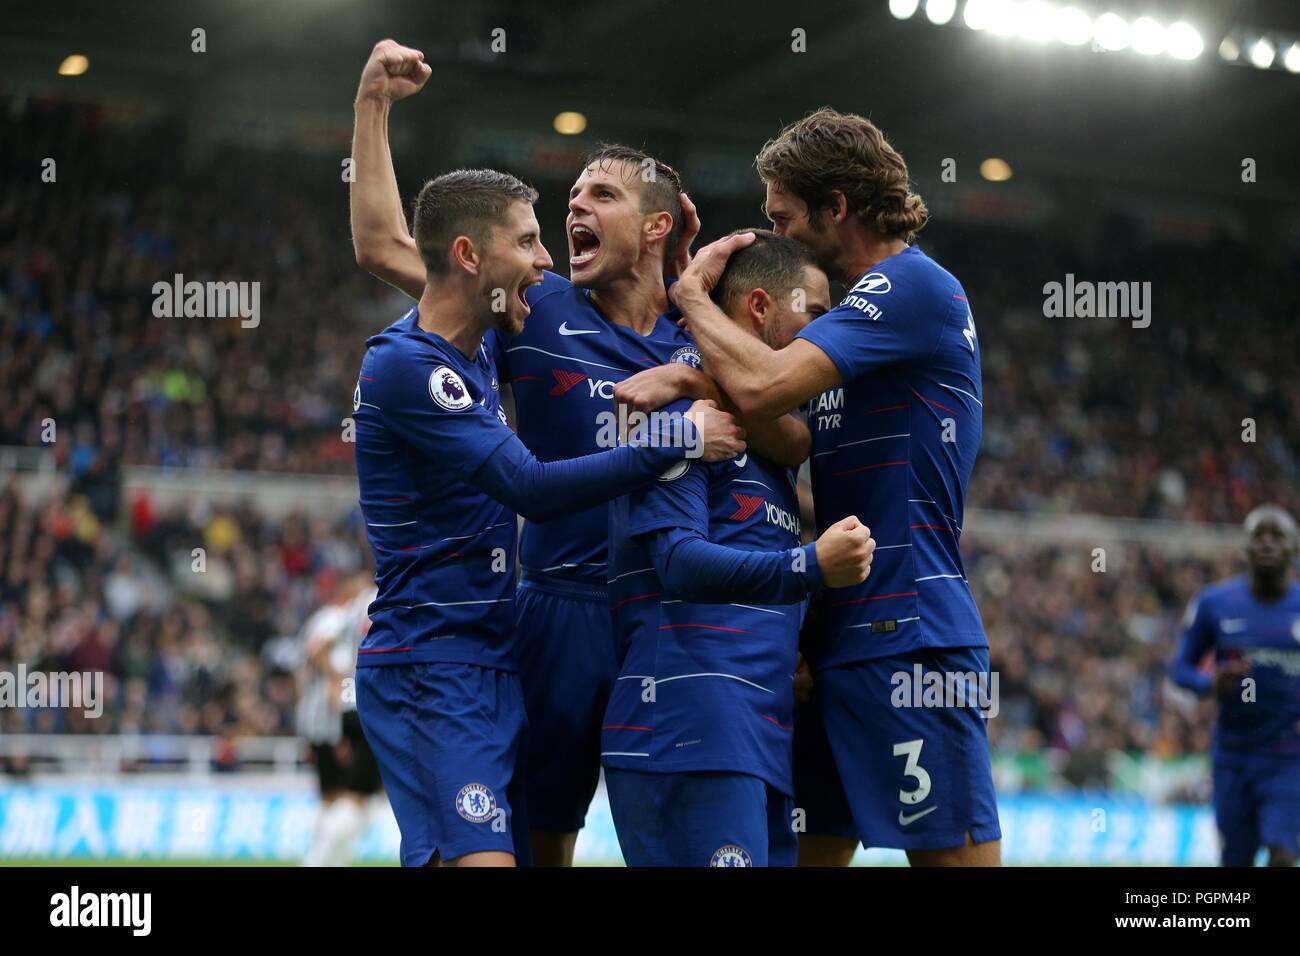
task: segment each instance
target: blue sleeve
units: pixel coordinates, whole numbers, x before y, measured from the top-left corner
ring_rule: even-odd
[[[811,592],[823,588],[823,579],[816,560],[815,543],[780,551],[750,551],[713,544],[697,531],[674,528],[653,533],[648,543],[657,573],[667,590],[686,600],[704,603],[729,603],[735,601],[750,601],[767,604],[791,604],[799,602]]]
[[[512,432],[509,439],[498,446],[495,453],[484,461],[470,478],[483,491],[530,521],[544,521],[610,501],[676,467],[684,460],[686,449],[680,445],[625,445],[581,457],[544,463],[538,460]]]
[[[627,535],[633,537],[670,528],[687,528],[707,537],[709,526],[708,491],[709,483],[709,465],[698,460],[682,462],[659,475],[658,480],[629,494]]]
[[[383,424],[404,441],[418,449],[456,477],[466,479],[505,442],[514,437],[509,427],[485,407],[472,399],[464,379],[432,349],[422,350],[389,346],[376,353],[372,373],[373,381],[367,385],[366,392]],[[440,403],[434,399],[434,375],[450,374],[466,398],[462,407]]]
[[[1171,677],[1176,684],[1198,694],[1208,694],[1214,681],[1212,675],[1201,672],[1199,666],[1201,660],[1214,647],[1216,635],[1203,596],[1198,596],[1188,608],[1184,620],[1184,625],[1177,652],[1170,668]]]
[[[797,336],[817,346],[832,360],[846,383],[855,380],[881,367],[922,360],[930,356],[938,346],[947,323],[958,317],[965,321],[965,301],[954,298],[944,289],[916,274],[915,270],[897,270],[888,280],[879,273],[871,273],[861,279],[835,308],[809,323]]]
[[[691,434],[687,440],[649,436],[640,444],[623,445],[580,458],[546,463],[539,462],[501,419],[476,401],[469,400],[463,407],[451,408],[432,399],[432,377],[449,371],[436,352],[419,353],[409,350],[392,350],[376,361],[372,394],[385,424],[402,438],[460,478],[472,482],[490,496],[530,520],[540,521],[585,509],[627,493],[628,489],[649,481],[683,459],[700,442],[693,424],[681,419],[680,426]],[[462,391],[469,393],[462,377],[450,369]]]
[[[822,586],[822,577],[816,560],[815,544],[774,552],[747,551],[714,544],[707,540],[709,525],[708,491],[710,466],[695,460],[672,468],[656,482],[629,495],[628,536],[644,536],[661,581],[670,592],[686,600],[708,603],[727,603],[740,600],[777,604],[795,603]]]

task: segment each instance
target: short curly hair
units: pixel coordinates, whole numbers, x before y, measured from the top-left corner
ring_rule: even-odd
[[[807,204],[814,225],[821,220],[821,211],[833,205],[834,190],[844,194],[850,211],[881,237],[911,242],[928,220],[929,212],[921,197],[912,191],[906,164],[877,126],[864,117],[823,107],[790,125],[762,146],[754,163],[764,183],[775,183]]]

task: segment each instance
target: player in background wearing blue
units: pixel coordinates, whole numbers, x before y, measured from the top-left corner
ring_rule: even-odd
[[[1212,755],[1212,774],[1215,814],[1221,841],[1221,861],[1224,866],[1251,866],[1261,845],[1267,848],[1269,866],[1294,866],[1300,853],[1300,585],[1293,580],[1298,531],[1293,517],[1279,506],[1263,505],[1253,509],[1244,522],[1248,573],[1204,588],[1188,607],[1183,634],[1170,672],[1176,684],[1202,695],[1213,693],[1220,702]],[[1215,665],[1210,673],[1200,670],[1201,661],[1212,652]]]
[[[813,544],[801,546],[795,469],[774,464],[752,451],[728,462],[674,466],[656,482],[611,505],[611,597],[617,635],[628,649],[603,725],[602,755],[611,807],[623,856],[630,866],[793,866],[796,861],[791,763],[794,673],[805,597],[816,589],[858,584],[869,574],[873,543],[868,529],[851,516],[833,525]],[[713,296],[743,333],[774,348],[784,347],[811,318],[829,309],[829,284],[807,247],[761,230],[754,244],[733,254]]]
[[[572,282],[550,272],[526,294],[533,313],[522,334],[500,338],[497,358],[503,386],[509,384],[514,394],[518,433],[525,445],[543,461],[574,457],[599,451],[597,420],[611,411],[615,387],[647,369],[666,366],[662,379],[693,398],[721,399],[713,381],[698,372],[699,355],[688,333],[677,325],[665,291],[665,275],[682,269],[699,222],[675,172],[639,150],[606,146],[585,162],[571,191],[567,224]],[[558,520],[525,523],[520,546],[522,575],[515,607],[518,624],[517,659],[531,726],[523,748],[535,864],[568,865],[598,779],[600,723],[618,668],[607,598],[608,507],[595,501],[590,508]],[[387,116],[390,103],[421,89],[431,71],[419,52],[388,40],[376,45],[364,70],[357,99],[351,208],[358,262],[369,271],[417,299],[424,288],[424,271],[408,230],[387,145]],[[805,459],[812,441],[801,418],[790,417],[747,430],[750,445],[789,465]]]
[[[764,146],[755,164],[767,187],[766,210],[776,232],[808,244],[827,273],[851,287],[838,306],[808,325],[788,347],[773,350],[741,333],[708,297],[728,255],[748,240],[731,236],[704,249],[669,293],[683,313],[712,374],[746,417],[779,416],[808,402],[815,447],[811,467],[818,527],[825,528],[851,514],[870,526],[877,543],[871,577],[859,587],[814,600],[819,622],[804,649],[813,673],[813,712],[822,724],[832,760],[801,760],[801,732],[796,735],[796,804],[807,811],[808,840],[801,840],[801,863],[848,863],[856,844],[905,849],[913,865],[998,865],[1000,833],[984,712],[965,696],[952,707],[896,706],[897,679],[958,678],[988,688],[988,648],[982,622],[965,578],[959,544],[966,490],[982,435],[980,354],[972,315],[960,282],[909,242],[929,215],[920,197],[911,192],[906,165],[875,125],[860,116],[822,109],[793,124]]]
[[[493,357],[496,333],[518,334],[529,312],[525,292],[551,264],[531,207],[537,193],[511,175],[488,170],[458,170],[427,182],[416,199],[415,239],[428,273],[418,307],[368,342],[354,398],[360,505],[376,560],[377,597],[368,611],[372,625],[358,652],[357,705],[365,733],[372,746],[402,835],[402,864],[513,865],[518,845],[511,818],[522,806],[514,784],[517,751],[528,725],[514,659],[514,575],[518,512],[538,521],[615,498],[688,458],[729,459],[745,447],[731,417],[702,401],[686,412],[681,440],[650,435],[643,446],[625,445],[579,458],[541,464],[506,424]]]

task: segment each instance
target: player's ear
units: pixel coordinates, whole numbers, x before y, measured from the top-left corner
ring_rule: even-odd
[[[841,190],[832,190],[828,207],[832,223],[837,225],[843,222],[847,219],[849,212],[847,198]]]
[[[756,331],[761,331],[765,326],[772,313],[774,304],[766,291],[761,288],[754,288],[746,298],[746,307],[747,315]]]
[[[458,235],[452,243],[449,254],[451,263],[454,268],[462,270],[472,275],[477,275],[481,266],[481,258],[472,239],[465,235]]]
[[[643,226],[643,235],[646,242],[661,241],[665,240],[672,230],[674,224],[672,215],[666,211],[646,215]]]

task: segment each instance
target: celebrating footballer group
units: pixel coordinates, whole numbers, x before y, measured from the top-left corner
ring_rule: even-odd
[[[357,707],[401,831],[402,865],[569,865],[602,769],[621,851],[629,866],[846,866],[859,845],[904,849],[913,865],[998,865],[1001,843],[985,718],[973,698],[925,708],[894,705],[895,675],[988,675],[988,645],[959,554],[966,490],[982,437],[981,347],[963,285],[913,243],[928,217],[901,157],[867,118],[822,108],[780,131],[756,156],[772,229],[739,230],[689,254],[701,226],[676,170],[635,148],[603,145],[579,167],[568,200],[569,279],[555,274],[532,208],[537,192],[507,172],[456,169],[422,187],[409,231],[387,144],[390,106],[421,89],[431,72],[421,53],[385,39],[372,50],[358,89],[350,201],[357,263],[418,301],[405,316],[369,339],[354,398],[361,507],[376,560],[377,594],[357,663]],[[616,402],[648,415],[649,430],[609,448],[599,424]],[[818,537],[802,544],[796,472],[809,460]],[[796,701],[796,674],[810,676],[811,690]],[[512,430],[501,396],[508,386],[516,412]],[[849,292],[832,307],[832,280]]]

